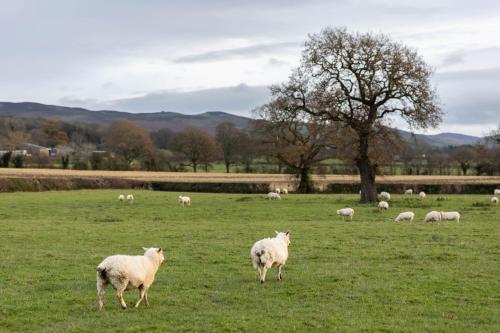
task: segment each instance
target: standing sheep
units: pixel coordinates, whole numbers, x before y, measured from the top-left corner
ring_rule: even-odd
[[[403,221],[407,221],[412,222],[414,218],[415,214],[413,212],[409,211],[407,212],[403,212],[398,215],[394,221],[397,222]]]
[[[496,197],[492,197],[491,199],[491,203],[497,205],[498,205],[499,199]]]
[[[182,196],[182,195],[178,197],[178,202],[183,206],[187,205],[190,206],[191,202],[191,201],[190,197],[184,196]]]
[[[449,220],[456,221],[458,224],[460,221],[460,217],[461,217],[460,213],[456,212],[457,211],[449,212],[445,212],[441,211],[440,213],[441,215],[441,219],[444,220]]]
[[[434,221],[438,222],[441,220],[441,216],[440,212],[436,211],[430,211],[426,216],[423,222],[424,223],[430,222],[434,222]]]
[[[419,194],[419,198],[423,199],[426,198],[426,193],[423,191],[422,190]]]
[[[288,191],[285,187],[283,190],[282,188],[282,192],[284,195],[288,194]]]
[[[341,215],[343,220],[343,222],[346,216],[350,217],[350,221],[352,221],[354,213],[354,210],[351,208],[345,208],[337,210],[337,215]]]
[[[406,195],[410,195],[410,197],[413,193],[413,189],[409,189],[405,190],[404,194]]]
[[[125,200],[125,196],[122,194],[121,193],[118,197],[118,199],[121,203],[122,202]]]
[[[134,201],[134,196],[132,194],[128,194],[126,198],[128,203],[132,204]]]
[[[272,238],[266,238],[258,241],[252,246],[250,254],[254,269],[258,270],[261,284],[265,282],[267,270],[273,267],[278,267],[278,280],[282,281],[282,267],[285,265],[288,258],[288,247],[290,244],[290,232],[280,232],[276,231],[276,237]]]
[[[149,305],[147,296],[147,292],[154,280],[155,275],[159,267],[165,260],[162,248],[143,248],[145,252],[143,256],[115,255],[106,258],[98,265],[96,270],[97,288],[99,304],[99,310],[102,310],[104,303],[105,286],[110,283],[116,291],[116,295],[120,304],[123,309],[128,308],[123,298],[123,292],[132,289],[139,289],[139,298],[134,306],[138,307],[143,298],[147,307]]]
[[[281,192],[280,188],[276,188],[274,192],[278,194],[282,193]]]
[[[389,206],[388,202],[384,201],[380,201],[378,205],[378,208],[381,210],[385,209],[386,211],[389,207]]]
[[[500,189],[495,189],[494,192],[495,197],[496,195],[500,195]]]
[[[385,201],[389,201],[391,197],[390,194],[391,193],[385,192],[381,192],[379,195],[379,199]]]
[[[269,192],[267,196],[268,199],[271,200],[281,200],[281,196],[277,193],[273,192]]]

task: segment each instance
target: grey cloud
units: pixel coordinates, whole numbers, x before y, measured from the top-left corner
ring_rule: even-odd
[[[180,57],[174,60],[175,63],[187,63],[211,61],[222,60],[229,58],[255,56],[278,52],[285,52],[291,49],[297,49],[301,47],[302,43],[298,42],[282,42],[284,43],[264,44],[254,45],[246,47],[219,50]]]
[[[267,65],[273,67],[280,66],[284,66],[291,65],[288,62],[280,60],[281,59],[273,58],[269,58]]]
[[[140,97],[116,100],[106,103],[107,108],[123,111],[136,112],[147,112],[172,111],[190,114],[208,111],[223,111],[249,116],[252,109],[265,103],[269,100],[270,96],[268,87],[262,86],[249,86],[245,84],[241,84],[236,86],[215,88],[185,92],[161,91],[148,94]]]
[[[498,59],[500,58],[500,47],[489,47],[491,48],[461,49],[455,50],[448,53],[443,60],[440,65],[441,68],[458,64],[464,63],[467,58],[484,58],[488,57]]]
[[[438,82],[447,81],[454,81],[458,80],[462,81],[473,80],[488,80],[500,81],[500,68],[487,68],[489,69],[468,70],[446,71],[436,73],[435,76]]]
[[[456,71],[440,73],[436,75],[435,80],[438,86],[438,92],[443,102],[446,113],[445,122],[452,124],[490,124],[500,121],[500,95],[497,88],[500,87],[500,67],[482,70]]]

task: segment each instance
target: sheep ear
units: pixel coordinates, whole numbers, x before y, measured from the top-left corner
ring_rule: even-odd
[[[148,250],[148,248],[142,247],[143,250],[146,251]]]
[[[160,248],[162,247],[158,248],[157,252],[162,252],[162,248]]]
[[[275,230],[276,235],[280,234],[279,233],[279,232]]]
[[[286,233],[286,236],[289,236],[290,234],[290,232],[288,230]]]

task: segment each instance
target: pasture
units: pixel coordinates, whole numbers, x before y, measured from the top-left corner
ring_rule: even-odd
[[[0,331],[5,332],[164,332],[279,331],[339,332],[499,332],[500,327],[500,207],[490,206],[488,195],[429,196],[424,200],[393,195],[390,210],[379,212],[374,205],[358,205],[356,195],[287,195],[280,201],[268,201],[261,195],[190,193],[192,204],[189,208],[177,205],[177,192],[100,190],[92,191],[81,190],[72,192],[16,193],[0,193]],[[142,254],[142,247],[161,246],[165,248],[166,264],[160,267],[149,293],[150,306],[121,310],[111,287],[107,289],[104,311],[98,312],[94,270],[104,257],[114,254]],[[290,254],[282,282],[276,281],[276,269],[269,270],[266,284],[261,285],[250,261],[249,252],[254,241],[274,235],[274,230],[291,232]],[[420,224],[426,212],[434,210],[459,210],[463,215],[460,223]],[[412,209],[416,214],[415,222],[397,224],[391,221],[398,213]],[[342,222],[335,210],[349,206],[355,209],[354,222]],[[135,195],[135,204],[117,202],[118,193]],[[137,299],[136,290],[124,294],[129,305]]]

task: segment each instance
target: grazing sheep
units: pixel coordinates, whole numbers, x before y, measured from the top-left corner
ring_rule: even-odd
[[[350,217],[350,221],[352,221],[354,213],[354,210],[351,208],[345,208],[337,210],[337,215],[341,215],[343,220],[343,222],[346,216]]]
[[[121,193],[118,197],[118,200],[122,202],[125,200],[125,196],[122,194]]]
[[[276,188],[274,192],[278,194],[282,193],[281,192],[280,188]]]
[[[496,195],[500,195],[500,189],[495,189],[494,192],[495,197]]]
[[[134,201],[134,196],[132,194],[128,194],[126,198],[128,203],[133,203]]]
[[[426,193],[423,191],[422,190],[419,194],[419,198],[423,199],[426,198]]]
[[[285,187],[283,190],[282,188],[282,193],[286,195],[287,193],[288,195],[288,191]]]
[[[178,197],[178,202],[183,206],[187,205],[190,206],[191,202],[191,201],[190,197],[184,196],[182,196],[182,195]]]
[[[407,195],[412,195],[413,194],[413,190],[412,189],[409,189],[405,190],[404,194]]]
[[[380,210],[385,209],[387,210],[389,207],[389,206],[388,202],[384,201],[380,201],[378,205],[378,207]]]
[[[423,222],[425,223],[430,222],[435,222],[433,221],[439,222],[441,219],[441,213],[437,211],[430,211],[426,216]]]
[[[457,211],[449,212],[445,212],[441,211],[440,213],[441,215],[441,219],[444,220],[449,220],[456,221],[457,223],[460,221],[460,217],[461,217],[460,213],[456,212]]]
[[[269,192],[267,196],[268,199],[271,200],[281,200],[281,196],[277,193],[273,192]]]
[[[415,214],[413,212],[409,211],[407,212],[403,212],[398,215],[395,219],[394,221],[397,222],[403,221],[407,221],[412,222],[414,218]]]
[[[145,252],[143,256],[116,255],[110,256],[104,259],[97,267],[97,274],[96,274],[99,305],[99,310],[102,310],[104,303],[105,286],[110,283],[116,291],[116,295],[120,304],[123,309],[128,308],[123,298],[123,292],[135,288],[139,289],[139,298],[134,306],[138,307],[143,298],[147,307],[149,305],[147,296],[147,292],[154,280],[155,275],[159,267],[165,260],[162,248],[143,248]]]
[[[390,193],[386,192],[381,192],[378,197],[380,198],[378,199],[385,201],[389,201],[390,199]]]
[[[497,205],[498,205],[499,199],[496,197],[492,197],[491,199],[491,203]]]
[[[265,282],[267,270],[273,267],[278,267],[278,280],[282,281],[282,267],[285,265],[288,258],[288,247],[290,243],[290,232],[280,232],[276,231],[276,237],[272,238],[266,238],[258,241],[252,246],[250,254],[252,259],[253,267],[258,270],[261,284]]]

